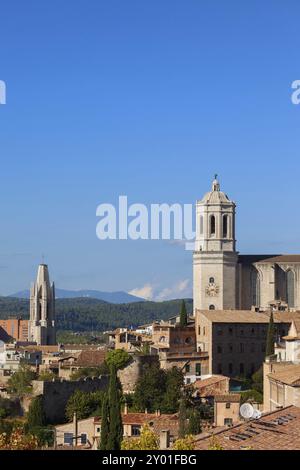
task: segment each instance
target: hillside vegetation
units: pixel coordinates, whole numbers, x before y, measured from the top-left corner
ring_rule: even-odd
[[[101,300],[88,298],[74,298],[72,299],[56,299],[56,318],[57,328],[61,330],[84,331],[104,331],[120,327],[134,327],[151,322],[155,320],[166,319],[180,313],[181,300],[175,300],[160,302],[153,302],[147,301],[122,304],[113,304],[105,302]],[[29,318],[29,301],[24,299],[20,299],[4,297],[0,297],[0,319],[12,317]],[[188,313],[192,313],[192,300],[187,298],[186,305]]]

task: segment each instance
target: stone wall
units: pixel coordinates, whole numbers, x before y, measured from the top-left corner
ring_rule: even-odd
[[[36,380],[32,382],[33,388],[33,398],[42,394],[44,401],[44,409],[47,421],[50,423],[61,423],[65,421],[65,409],[67,402],[70,397],[77,389],[87,393],[107,389],[109,379],[107,375],[98,377],[90,377],[76,381],[67,381],[63,380],[49,381],[40,381]]]
[[[121,383],[122,387],[124,393],[133,393],[137,382],[141,375],[144,367],[148,364],[151,365],[155,363],[159,363],[158,356],[150,355],[134,355],[132,359],[131,363],[123,369],[118,371],[118,377]]]

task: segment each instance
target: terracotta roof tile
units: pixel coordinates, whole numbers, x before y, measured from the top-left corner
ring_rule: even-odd
[[[205,316],[209,320],[213,323],[251,323],[268,324],[270,314],[267,312],[256,312],[249,310],[197,310],[197,313]],[[273,312],[274,319],[274,323],[292,323],[293,320],[300,320],[300,312]]]
[[[290,365],[286,365],[284,369],[273,373],[268,374],[268,377],[273,380],[278,381],[285,384],[295,386],[299,386],[300,384],[300,365],[296,365],[292,364]]]
[[[75,366],[89,367],[96,367],[100,365],[105,361],[106,355],[106,351],[104,350],[85,350],[80,353],[77,360],[75,364]]]
[[[241,395],[237,393],[232,393],[228,394],[220,395],[215,395],[214,399],[216,403],[217,402],[229,402],[233,403],[236,402],[240,402]]]
[[[195,447],[196,450],[206,450],[210,448],[213,439],[225,450],[241,450],[245,449],[258,450],[300,450],[300,408],[294,406],[290,406],[283,409],[263,415],[260,419],[247,421],[224,430],[216,431],[212,435],[201,436],[196,440]]]
[[[195,382],[191,384],[192,386],[198,389],[204,388],[208,386],[213,385],[226,380],[230,380],[225,376],[221,375],[212,375],[211,377],[204,379],[200,380],[196,380]]]

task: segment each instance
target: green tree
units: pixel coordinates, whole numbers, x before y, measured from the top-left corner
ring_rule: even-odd
[[[156,411],[161,409],[164,396],[166,389],[166,371],[159,368],[159,362],[154,364],[148,365],[145,366],[141,375],[136,384],[133,402],[133,406],[134,410],[142,412],[146,409],[152,413]]]
[[[186,401],[184,397],[181,397],[180,401],[179,410],[179,428],[178,435],[180,439],[184,439],[187,434],[187,412]]]
[[[52,371],[48,370],[44,370],[39,374],[38,379],[38,380],[45,381],[52,381],[52,380],[57,378],[57,377]]]
[[[151,428],[146,424],[142,426],[140,437],[136,438],[125,439],[122,441],[121,448],[123,450],[159,450],[159,438]]]
[[[185,301],[183,299],[182,301],[180,313],[180,327],[183,327],[187,326],[188,320],[187,312],[186,307]]]
[[[68,421],[72,421],[75,411],[78,419],[84,419],[94,415],[101,415],[101,404],[103,400],[104,392],[100,391],[87,393],[79,390],[76,390],[70,397],[67,403],[66,408],[66,416]]]
[[[241,404],[250,401],[250,402],[263,403],[263,394],[256,390],[252,389],[250,390],[241,392]]]
[[[105,394],[102,404],[102,408],[101,431],[101,438],[99,446],[100,451],[101,450],[107,450],[109,431],[109,400],[107,394]]]
[[[140,346],[136,348],[136,354],[139,355],[150,355],[150,342],[143,342]]]
[[[27,365],[22,365],[8,380],[7,384],[8,386],[8,390],[10,394],[18,397],[22,397],[31,393],[31,388],[32,390],[31,384],[32,380],[36,379],[36,373],[31,370]]]
[[[106,362],[109,367],[109,368],[113,367],[117,370],[122,369],[127,366],[130,362],[131,361],[131,357],[128,352],[122,349],[115,349],[117,350],[112,350],[108,352],[106,358]]]
[[[120,391],[117,378],[116,367],[112,364],[110,373],[109,396],[109,433],[107,445],[107,450],[120,450],[123,433],[123,427],[121,413],[121,408]]]
[[[263,393],[263,367],[261,367],[252,375],[251,379],[251,383],[249,388],[251,388],[261,394]]]
[[[190,412],[189,418],[188,431],[187,429],[188,434],[192,435],[196,435],[201,433],[202,432],[201,425],[200,413],[199,412],[197,409],[195,409]]]
[[[184,384],[184,379],[183,374],[181,370],[175,367],[171,369],[166,371],[165,378],[165,393],[163,397],[162,403],[160,408],[163,413],[174,413],[178,411],[179,407],[180,391]]]
[[[104,361],[104,363],[97,367],[86,367],[80,368],[74,371],[70,376],[70,380],[74,381],[78,380],[82,378],[91,377],[98,377],[101,375],[108,375],[109,371],[109,369],[106,363]]]
[[[195,446],[194,440],[192,436],[191,435],[185,436],[187,437],[177,439],[174,443],[172,447],[172,450],[177,450],[181,451],[190,450],[194,450]]]
[[[274,323],[273,312],[271,312],[270,317],[268,328],[266,346],[266,357],[270,356],[274,354],[274,340],[275,330]]]
[[[36,396],[31,402],[28,413],[27,418],[27,422],[28,430],[32,430],[37,427],[41,427],[45,425],[46,424],[46,420],[43,403],[43,397],[41,396]]]

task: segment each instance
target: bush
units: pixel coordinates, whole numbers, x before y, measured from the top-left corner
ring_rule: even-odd
[[[37,449],[39,445],[36,437],[29,434],[25,434],[24,430],[20,427],[13,430],[9,435],[4,433],[0,434],[0,449],[5,450],[33,450]]]
[[[19,405],[17,402],[9,399],[0,397],[0,419],[1,419],[18,415]]]

